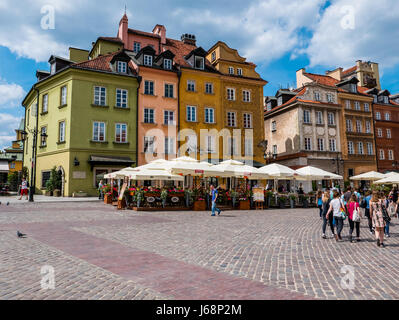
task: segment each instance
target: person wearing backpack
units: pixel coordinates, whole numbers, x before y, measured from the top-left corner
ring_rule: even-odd
[[[375,231],[375,235],[377,242],[377,246],[380,247],[385,247],[384,243],[384,229],[386,225],[383,215],[382,202],[379,198],[379,194],[376,190],[372,193],[372,197],[370,201],[370,214]]]
[[[348,208],[348,219],[350,227],[349,234],[349,241],[352,242],[356,242],[352,240],[352,235],[355,228],[356,226],[356,240],[358,243],[360,240],[360,223],[361,219],[360,208],[358,201],[357,203],[357,198],[355,194],[354,193],[351,197],[347,206]]]
[[[340,195],[336,190],[334,193],[334,199],[330,202],[330,206],[326,216],[327,220],[330,216],[332,214],[335,221],[336,226],[336,230],[335,239],[338,243],[338,241],[342,241],[341,233],[343,229],[344,221],[346,218],[346,214],[345,207],[342,200],[340,199]]]

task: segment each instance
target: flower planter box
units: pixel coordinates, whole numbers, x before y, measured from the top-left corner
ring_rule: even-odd
[[[243,200],[245,201],[240,200],[239,203],[239,210],[250,210],[250,201],[248,200]]]
[[[107,204],[112,204],[112,195],[105,194],[104,197],[104,203]]]
[[[117,205],[117,209],[120,210],[125,209],[126,207],[126,203],[125,199],[120,200],[118,199]]]
[[[205,211],[206,209],[206,202],[203,200],[196,200],[198,201],[194,201],[194,203],[193,210],[196,211]]]

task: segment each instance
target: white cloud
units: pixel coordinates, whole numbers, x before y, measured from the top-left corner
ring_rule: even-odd
[[[0,78],[0,109],[2,106],[7,107],[13,107],[18,105],[21,101],[25,94],[25,92],[23,88],[19,85],[15,84],[2,83]]]
[[[399,63],[399,57],[398,53],[399,49],[399,30],[398,26],[399,8],[399,1],[385,0],[380,0],[377,2],[373,0],[352,1],[346,0],[335,0],[326,10],[314,30],[314,33],[309,45],[303,52],[309,55],[311,66],[320,65],[330,66],[332,65],[346,67],[353,66],[356,60],[371,60],[379,63],[384,68],[392,67]],[[354,29],[342,27],[342,21],[346,21],[345,17],[350,12],[345,10],[352,7],[354,12]],[[350,23],[345,25],[350,27]]]
[[[0,113],[0,150],[1,150],[10,145],[11,141],[15,140],[15,134],[13,135],[15,129],[19,126],[21,119],[20,117],[17,117],[7,113]]]

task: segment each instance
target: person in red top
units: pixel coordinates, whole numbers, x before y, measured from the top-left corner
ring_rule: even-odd
[[[360,212],[360,206],[358,202],[357,198],[355,194],[352,194],[350,199],[347,205],[348,211],[348,219],[350,227],[349,234],[349,241],[352,242],[352,236],[355,226],[356,228],[356,241],[359,242],[360,240],[360,221],[361,217]],[[356,210],[356,215],[355,213]]]

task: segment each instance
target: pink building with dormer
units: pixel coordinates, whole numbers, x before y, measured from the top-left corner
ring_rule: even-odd
[[[138,97],[138,133],[137,137],[138,141],[138,166],[145,164],[157,158],[172,159],[176,157],[177,145],[178,96],[178,76],[179,72],[174,60],[175,56],[171,51],[167,49],[166,28],[161,25],[156,25],[151,33],[136,30],[128,28],[128,19],[125,13],[120,22],[117,36],[123,43],[125,50],[132,51],[129,54],[141,79]]]

